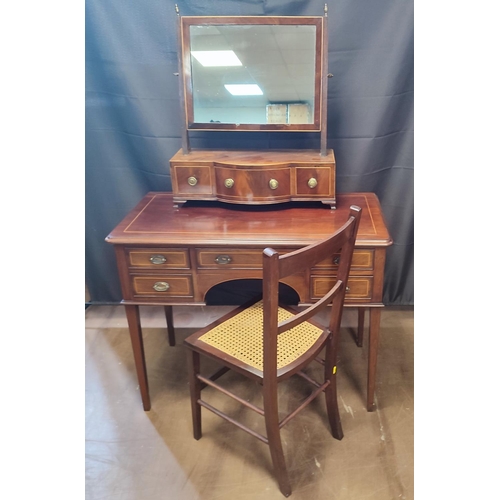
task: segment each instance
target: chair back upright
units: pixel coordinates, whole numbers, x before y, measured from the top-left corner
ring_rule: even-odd
[[[350,209],[349,217],[345,224],[331,236],[321,241],[295,251],[280,256],[278,252],[271,248],[266,248],[263,252],[263,352],[263,376],[265,385],[277,377],[277,355],[278,335],[311,318],[332,303],[329,319],[328,332],[336,332],[340,327],[341,317],[344,301],[347,281],[350,270],[353,252],[361,215],[361,208],[353,205]],[[304,272],[318,263],[329,258],[333,260],[335,254],[340,254],[337,273],[335,280],[328,292],[319,300],[289,319],[278,323],[279,294],[279,280],[296,273]]]

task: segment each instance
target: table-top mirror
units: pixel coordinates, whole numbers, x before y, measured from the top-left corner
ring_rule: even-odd
[[[327,77],[327,6],[323,16],[179,16],[179,37],[181,49],[179,53],[180,101],[183,114],[182,147],[169,161],[174,203],[179,206],[191,200],[216,201],[237,204],[256,205],[303,201],[319,201],[335,209],[336,202],[335,159],[333,151],[326,148]],[[229,136],[223,149],[190,149],[189,136],[190,131],[224,131],[316,132],[320,134],[320,148],[316,150],[288,149],[232,149]]]
[[[323,66],[323,17],[269,17],[265,16],[207,17],[188,17],[181,17],[181,60],[186,127],[191,130],[218,130],[321,131]]]

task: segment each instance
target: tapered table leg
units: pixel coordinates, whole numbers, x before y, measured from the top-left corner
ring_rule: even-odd
[[[175,346],[175,332],[173,322],[173,309],[171,305],[166,305],[168,306],[164,306],[167,326],[168,334],[169,345],[171,346]]]
[[[131,341],[137,374],[142,400],[144,410],[146,411],[150,410],[151,406],[146,368],[142,330],[140,322],[139,310],[139,306],[135,305],[125,305],[126,314],[128,322]]]
[[[379,342],[379,337],[381,314],[382,308],[376,307],[370,309],[369,332],[369,362],[368,371],[367,394],[367,411],[374,411],[375,409],[374,397],[375,393],[376,371],[378,346]]]
[[[365,312],[365,308],[359,306],[358,311],[358,329],[356,343],[358,347],[363,347],[364,328]]]

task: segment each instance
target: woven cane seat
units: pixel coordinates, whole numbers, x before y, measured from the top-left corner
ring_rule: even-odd
[[[261,301],[239,313],[200,336],[199,340],[240,361],[261,371],[263,370],[263,305]],[[282,368],[290,364],[310,349],[319,338],[324,330],[308,322],[304,322],[278,336],[278,345],[277,368]],[[278,321],[281,322],[293,316],[292,313],[280,307],[278,311]]]

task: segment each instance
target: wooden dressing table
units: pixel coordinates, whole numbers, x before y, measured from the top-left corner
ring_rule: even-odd
[[[232,280],[261,278],[262,251],[266,246],[287,252],[324,238],[332,233],[345,222],[350,205],[355,204],[363,209],[348,285],[345,306],[358,308],[358,345],[362,344],[365,308],[369,308],[369,357],[367,387],[367,410],[374,410],[375,379],[386,251],[392,241],[385,224],[378,199],[374,193],[349,193],[337,195],[337,207],[335,211],[319,202],[274,205],[248,206],[200,202],[188,202],[179,208],[174,205],[173,194],[164,192],[149,192],[108,236],[105,240],[114,245],[133,351],[144,411],[151,408],[139,309],[140,305],[165,306],[170,345],[175,345],[172,305],[204,305],[207,292],[215,285]],[[305,273],[295,275],[284,282],[298,293],[300,303],[309,303],[320,298],[336,271],[335,256]]]

